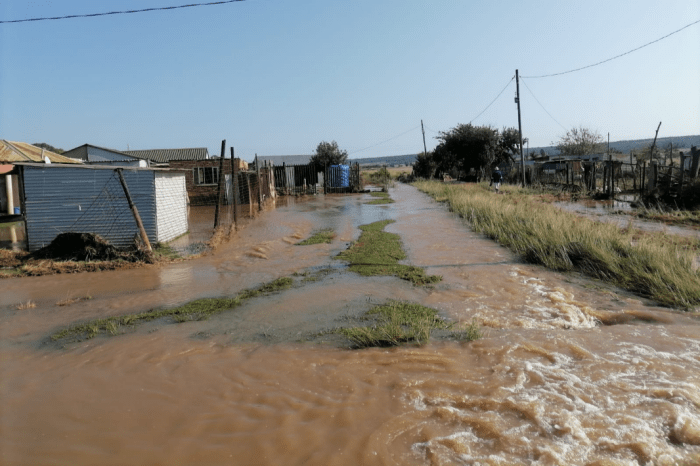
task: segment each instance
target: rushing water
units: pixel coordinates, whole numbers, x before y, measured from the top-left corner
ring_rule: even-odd
[[[700,321],[688,314],[661,308],[599,282],[523,264],[509,252],[468,229],[462,221],[411,187],[400,185],[391,191],[395,205],[367,206],[365,196],[321,196],[281,206],[258,217],[211,255],[167,266],[86,274],[5,280],[0,298],[0,459],[3,464],[90,464],[433,465],[464,464],[619,465],[693,463],[700,453]],[[451,320],[480,322],[486,336],[472,343],[438,342],[421,347],[352,351],[304,335],[343,324],[345,317],[392,298],[431,305]],[[59,349],[45,341],[50,332],[81,320],[180,304],[199,297],[227,295],[294,272],[328,270],[324,278],[248,304],[205,321],[174,325],[160,321],[116,337],[98,338]],[[445,278],[434,288],[417,288],[392,277],[362,278],[346,272],[331,258],[359,236],[358,225],[384,219],[396,219],[386,230],[400,234],[411,262]],[[300,247],[293,244],[322,228],[333,228],[337,235],[332,244]],[[93,298],[62,307],[59,301],[86,296]],[[37,307],[19,310],[16,305],[32,300]]]

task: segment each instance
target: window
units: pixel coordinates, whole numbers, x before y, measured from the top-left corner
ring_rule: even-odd
[[[198,167],[193,169],[194,171],[194,185],[214,185],[218,183],[218,167]]]

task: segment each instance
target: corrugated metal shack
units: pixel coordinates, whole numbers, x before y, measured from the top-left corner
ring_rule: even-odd
[[[33,251],[48,245],[58,234],[65,232],[97,233],[116,247],[126,247],[132,244],[139,231],[120,182],[117,169],[109,166],[20,163],[19,167],[23,185],[22,200],[25,211],[28,250]],[[187,196],[184,172],[163,169],[122,167],[121,169],[132,199],[139,212],[145,229],[151,243],[170,241],[188,231],[187,207]]]

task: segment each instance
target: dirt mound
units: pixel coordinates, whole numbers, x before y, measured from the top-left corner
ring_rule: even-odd
[[[97,234],[87,233],[68,232],[59,234],[50,244],[31,254],[32,259],[50,259],[60,261],[105,261],[122,260],[130,262],[136,262],[141,261],[152,262],[152,254],[136,246],[126,249],[119,249],[109,243]]]

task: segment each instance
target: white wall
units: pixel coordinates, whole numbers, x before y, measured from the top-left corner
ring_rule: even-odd
[[[156,199],[157,237],[157,241],[164,242],[171,240],[187,232],[188,228],[187,205],[187,194],[185,182],[185,175],[181,172],[156,172],[155,177]]]

